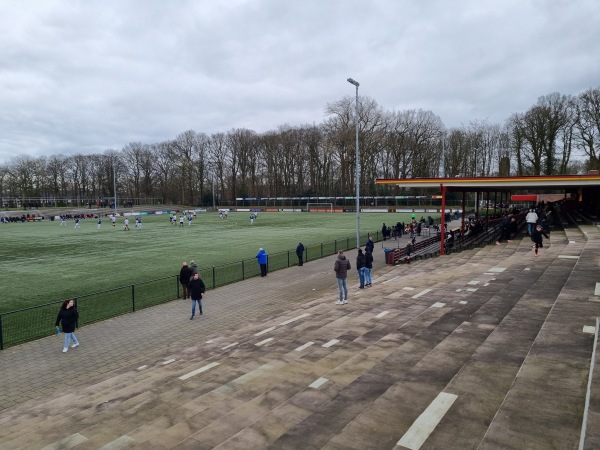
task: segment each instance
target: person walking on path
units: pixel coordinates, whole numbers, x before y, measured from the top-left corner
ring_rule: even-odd
[[[357,269],[359,277],[359,283],[360,281],[359,289],[364,289],[365,285],[365,269],[366,263],[365,256],[362,249],[359,248],[357,257],[356,262]]]
[[[534,243],[534,250],[536,258],[538,255],[538,250],[539,248],[543,248],[543,236],[545,236],[549,240],[549,236],[543,231],[541,224],[538,224],[532,234],[531,238]]]
[[[532,236],[538,219],[538,217],[534,209],[532,207],[526,216],[526,220],[528,229],[528,232],[529,236]]]
[[[339,301],[335,302],[338,305],[348,304],[347,273],[351,268],[350,262],[345,256],[343,250],[339,250],[337,258],[334,265],[334,269],[338,285],[339,295]]]
[[[367,287],[371,287],[372,285],[372,280],[371,275],[373,264],[373,259],[372,252],[370,249],[366,249],[365,252],[365,286]]]
[[[303,256],[305,248],[303,244],[300,241],[296,249],[296,254],[298,258],[298,266],[303,266]]]
[[[263,248],[259,248],[259,251],[256,256],[259,266],[260,264],[261,277],[266,277],[267,275],[267,254],[265,250]]]
[[[205,286],[203,282],[200,278],[198,273],[195,273],[188,285],[188,288],[191,296],[192,304],[192,312],[190,320],[193,320],[195,313],[196,303],[198,303],[199,309],[199,315],[203,315],[202,300],[203,296],[205,292]]]
[[[73,341],[71,348],[75,348],[79,346],[79,343],[74,333],[79,315],[73,299],[68,299],[63,302],[56,319],[55,326],[58,333],[60,329],[59,325],[62,325],[62,330],[65,337],[64,346],[62,352],[65,353],[68,351],[69,343]]]
[[[182,287],[183,293],[183,299],[187,299],[190,298],[189,290],[188,289],[188,285],[192,276],[192,272],[191,268],[186,264],[188,263],[184,261],[180,270],[179,280]]]

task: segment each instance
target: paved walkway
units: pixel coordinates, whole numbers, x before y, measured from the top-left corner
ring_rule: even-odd
[[[381,246],[376,247],[374,288],[358,291],[356,271],[350,273],[350,305],[334,306],[337,294],[332,257],[207,292],[204,316],[189,321],[190,304],[181,300],[85,327],[77,332],[81,347],[62,354],[62,338],[55,336],[0,351],[0,449],[19,448],[321,448],[575,448],[579,437],[593,336],[582,332],[600,312],[594,289],[597,276],[600,231],[594,228],[586,230],[588,241],[574,231],[553,235],[551,244],[536,259],[527,240],[435,258],[399,267],[384,266]],[[425,414],[430,424],[437,413],[441,420],[427,433],[412,432]],[[599,394],[592,401],[592,430],[598,430]],[[356,251],[347,255],[354,262]]]

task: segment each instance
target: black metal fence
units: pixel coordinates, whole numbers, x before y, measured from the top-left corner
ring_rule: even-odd
[[[145,308],[168,302],[180,297],[182,289],[177,275],[166,277],[119,287],[104,291],[84,294],[72,297],[76,300],[80,318],[78,326],[85,325]],[[64,300],[58,300],[49,303],[0,314],[0,350],[53,334],[55,330],[54,325],[59,308]],[[253,258],[210,268],[200,269],[200,274],[207,289],[211,289],[260,275],[260,269],[255,258]],[[356,248],[356,235],[338,240],[305,246],[304,261],[309,261],[332,255],[338,251]],[[268,270],[273,271],[289,267],[299,263],[294,249],[268,256]],[[362,233],[359,241],[364,245],[370,235],[376,243],[381,237],[381,231]]]

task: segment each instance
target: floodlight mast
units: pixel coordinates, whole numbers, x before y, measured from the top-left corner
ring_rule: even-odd
[[[359,141],[358,137],[359,135],[358,94],[359,82],[349,77],[347,81],[356,87],[355,117],[356,150],[355,159],[355,165],[356,171],[355,175],[356,185],[355,189],[356,203],[356,243],[357,249],[360,248],[360,174],[359,151]]]

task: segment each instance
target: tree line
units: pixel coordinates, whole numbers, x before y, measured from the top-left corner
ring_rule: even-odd
[[[260,133],[245,128],[210,134],[188,130],[169,140],[157,143],[131,142],[119,150],[109,149],[102,154],[51,155],[38,157],[19,155],[0,166],[0,193],[4,197],[72,198],[79,201],[112,197],[114,183],[119,198],[147,199],[160,198],[165,203],[188,205],[211,205],[214,194],[222,204],[244,197],[351,196],[355,185],[355,98],[349,96],[325,106],[325,120],[319,124],[296,126],[283,125],[276,130]],[[543,96],[525,112],[513,114],[502,124],[479,120],[454,128],[446,128],[439,116],[430,111],[417,109],[397,111],[386,110],[370,97],[359,97],[358,111],[361,196],[399,194],[396,186],[374,184],[377,178],[400,179],[420,177],[494,176],[576,174],[600,168],[598,149],[600,137],[600,88],[591,88],[576,96],[553,93]],[[573,154],[586,155],[577,159]]]

